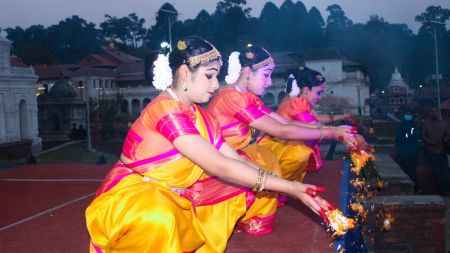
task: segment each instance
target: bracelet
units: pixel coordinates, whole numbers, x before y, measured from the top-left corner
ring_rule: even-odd
[[[256,191],[260,192],[264,190],[265,184],[267,180],[268,174],[268,172],[264,170],[264,172],[261,185],[259,189]]]
[[[321,126],[319,127],[320,133],[320,137],[318,142],[320,143],[323,139],[324,138],[323,127]]]
[[[325,128],[324,139],[329,139],[333,138],[333,134],[331,130],[332,127],[327,127]]]
[[[263,179],[265,172],[263,169],[259,169],[258,171],[258,175],[257,180],[253,188],[252,187],[252,191],[256,192],[260,190],[262,183],[263,185]]]

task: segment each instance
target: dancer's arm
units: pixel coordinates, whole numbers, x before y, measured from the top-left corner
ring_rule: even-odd
[[[233,150],[225,147],[220,149],[224,154],[219,151],[205,139],[198,135],[185,135],[177,138],[173,143],[176,149],[210,174],[216,175],[222,179],[235,184],[253,187],[258,179],[258,171],[254,166],[250,166],[236,157],[238,154]],[[315,186],[303,184],[299,182],[285,180],[269,174],[264,185],[264,189],[280,192],[290,195],[299,199],[316,213],[319,213],[321,209],[320,205],[314,200],[313,196],[317,190]]]
[[[333,127],[313,128],[300,126],[296,124],[284,124],[275,119],[268,115],[265,115],[250,123],[250,126],[266,133],[272,136],[287,140],[309,140],[330,139],[334,139],[348,143],[354,143],[355,140],[352,134],[350,127]]]

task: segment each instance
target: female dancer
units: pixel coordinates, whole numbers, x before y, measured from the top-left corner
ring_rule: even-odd
[[[291,74],[288,79],[286,86],[286,95],[277,110],[278,114],[287,120],[293,120],[306,123],[320,125],[324,123],[332,123],[341,120],[347,120],[354,121],[354,116],[349,114],[335,115],[320,115],[313,110],[313,109],[319,100],[321,99],[327,84],[325,78],[318,72],[303,66],[293,75]],[[305,172],[319,170],[323,165],[323,161],[319,146],[320,141],[314,140],[304,141],[309,147],[313,148],[313,153]],[[361,145],[365,148],[368,146],[363,137],[359,135],[355,135],[355,136],[360,146]],[[265,135],[265,140],[260,141],[261,144],[270,143],[270,142]]]
[[[178,42],[176,47],[168,58],[160,54],[153,66],[154,73],[153,84],[164,91],[143,110],[140,116],[132,125],[126,138],[120,160],[109,173],[98,191],[96,197],[86,210],[86,221],[91,240],[91,252],[223,252],[227,242],[220,242],[223,246],[208,245],[216,241],[209,238],[216,236],[215,230],[227,230],[224,234],[231,234],[237,220],[244,214],[254,195],[252,191],[260,193],[263,189],[282,192],[296,197],[316,213],[320,214],[331,206],[317,195],[317,190],[315,186],[284,180],[270,174],[265,170],[241,158],[223,139],[220,128],[213,117],[196,104],[208,102],[218,86],[217,75],[221,66],[221,57],[218,51],[209,43],[197,37],[190,37]],[[217,212],[224,214],[220,219],[227,220],[229,226],[213,228],[206,212],[196,215],[196,210],[202,204],[211,206],[208,210],[211,215]],[[226,199],[233,202],[228,210],[216,210],[213,205]],[[212,180],[219,182],[216,178],[206,175],[214,175],[227,182],[220,181],[221,185],[217,184],[207,185]],[[220,187],[228,184],[234,187],[229,189]],[[202,178],[207,178],[202,184],[197,184]]]
[[[267,145],[266,147],[256,144],[251,145],[253,129],[259,130],[277,138],[285,140],[282,146],[290,150],[291,159],[278,159],[283,157],[281,153],[274,152],[281,168],[280,177],[291,180],[298,180],[302,178],[302,166],[306,166],[311,151],[297,140],[304,140],[335,139],[349,143],[353,143],[354,139],[350,128],[344,127],[326,127],[309,125],[296,121],[289,121],[267,108],[257,96],[262,94],[271,84],[271,75],[275,66],[273,59],[269,53],[264,48],[256,46],[246,47],[241,53],[233,52],[229,59],[228,75],[225,80],[231,85],[221,90],[210,103],[207,110],[217,118],[221,126],[225,140],[237,150],[243,151],[256,162],[260,164],[257,160],[263,157],[268,159],[267,147],[273,150],[280,150]],[[282,145],[274,142],[273,145]]]

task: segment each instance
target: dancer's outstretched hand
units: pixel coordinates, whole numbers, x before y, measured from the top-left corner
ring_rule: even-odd
[[[355,127],[350,126],[342,125],[344,126],[332,127],[331,128],[332,133],[334,139],[347,145],[347,147],[352,148],[354,145],[355,147],[356,139],[354,135],[355,131]]]
[[[308,184],[303,184],[298,182],[292,182],[294,183],[296,188],[294,194],[292,194],[315,213],[320,216],[321,214],[322,209],[321,205],[319,201],[316,200],[321,199],[317,194],[317,193],[325,191],[326,189],[327,188]]]

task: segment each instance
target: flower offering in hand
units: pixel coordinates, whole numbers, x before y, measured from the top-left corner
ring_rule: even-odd
[[[326,211],[325,214],[329,222],[329,225],[330,229],[334,231],[333,236],[339,236],[343,235],[349,230],[354,228],[356,223],[356,220],[349,218],[345,217],[341,211],[337,209],[333,209],[333,210]]]

